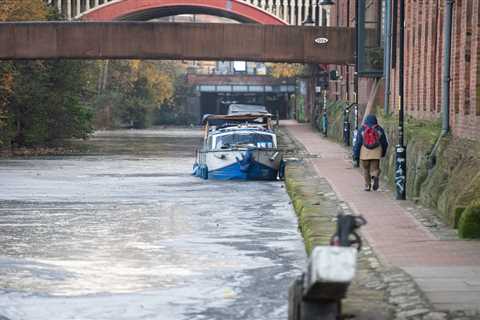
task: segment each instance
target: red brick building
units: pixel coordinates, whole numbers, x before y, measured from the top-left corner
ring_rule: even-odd
[[[441,118],[442,92],[442,74],[444,66],[444,33],[443,29],[446,0],[405,0],[405,12],[406,24],[404,49],[405,73],[405,106],[407,115],[420,119],[434,120]],[[450,106],[450,124],[453,135],[465,138],[480,140],[480,0],[454,0],[453,5],[451,59]],[[353,100],[354,88],[353,66],[336,66],[341,76],[339,80],[330,83],[330,98]],[[355,1],[343,0],[336,0],[330,11],[331,26],[346,26],[355,27]],[[390,105],[392,110],[398,110],[398,53],[398,24],[397,33],[392,36],[396,43],[396,65],[392,65]],[[359,82],[359,102],[365,105],[370,96],[374,95],[375,78],[361,78]],[[376,17],[369,17],[383,25],[385,0],[366,0],[367,4]],[[379,90],[376,94],[375,105],[383,105],[383,85],[379,84]]]

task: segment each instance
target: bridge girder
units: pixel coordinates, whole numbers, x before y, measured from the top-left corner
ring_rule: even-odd
[[[280,26],[249,24],[212,24],[178,23],[126,22],[28,22],[26,23],[0,23],[0,59],[56,59],[60,58],[75,59],[165,59],[196,60],[240,60],[266,62],[349,64],[354,62],[354,31],[349,28]],[[329,39],[327,43],[316,43],[317,38]]]

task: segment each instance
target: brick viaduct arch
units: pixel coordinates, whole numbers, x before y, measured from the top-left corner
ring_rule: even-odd
[[[121,0],[107,3],[84,13],[80,18],[85,21],[101,21],[124,20],[148,20],[159,17],[190,13],[201,13],[225,17],[246,23],[254,23],[266,25],[286,25],[287,23],[279,18],[257,7],[243,1],[227,0],[204,0],[200,1],[190,0]]]

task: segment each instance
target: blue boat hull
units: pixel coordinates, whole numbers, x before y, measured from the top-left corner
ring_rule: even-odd
[[[209,171],[207,167],[203,165],[198,166],[194,167],[194,175],[205,179],[226,180],[276,180],[278,175],[278,170],[269,167],[259,163],[253,160],[248,167],[247,169],[238,162],[216,170]]]
[[[278,171],[274,169],[254,161],[252,161],[247,169],[243,168],[240,163],[235,163],[226,167],[208,172],[208,178],[220,180],[277,180]]]

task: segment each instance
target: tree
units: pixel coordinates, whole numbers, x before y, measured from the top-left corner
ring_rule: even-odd
[[[91,63],[80,61],[54,60],[50,61],[33,60],[35,61],[9,61],[0,63],[0,139],[3,145],[28,146],[46,145],[62,139],[74,137],[85,138],[92,130],[92,113],[88,105],[95,87],[91,80]],[[48,20],[60,18],[58,14],[52,9],[46,6],[42,0],[0,0],[0,21]]]
[[[273,63],[272,65],[271,63],[269,70],[272,77],[277,78],[291,78],[299,76],[305,74],[305,66],[302,64],[298,64],[278,63]]]
[[[45,4],[42,0],[0,0],[0,21],[44,21],[48,19],[49,15],[49,10]]]
[[[8,104],[8,111],[14,121],[14,134],[11,140],[16,146],[25,146],[48,145],[65,138],[85,138],[93,129],[91,123],[93,119],[91,110],[85,104],[83,100],[87,100],[89,93],[85,91],[85,64],[81,61],[56,60],[47,62],[40,61],[26,62],[15,62],[13,93]]]
[[[108,127],[127,126],[137,128],[146,128],[151,122],[152,114],[165,106],[171,104],[173,98],[175,94],[175,85],[181,71],[177,62],[168,61],[116,60],[118,61],[111,61],[108,65],[108,81],[105,90],[96,100],[97,120],[97,124],[103,127]],[[104,123],[98,120],[103,119]]]
[[[8,119],[9,121],[8,104],[9,100],[13,93],[13,88],[14,82],[12,70],[12,64],[8,63],[0,64],[0,149],[4,143],[4,140],[8,140],[11,135],[9,132],[9,126]]]

